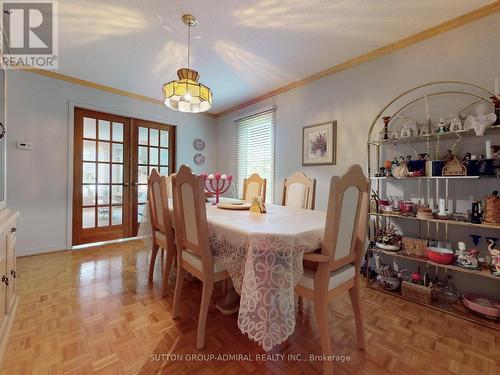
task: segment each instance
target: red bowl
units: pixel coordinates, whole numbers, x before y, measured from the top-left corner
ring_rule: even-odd
[[[453,263],[454,259],[454,254],[452,250],[443,248],[433,247],[428,247],[426,251],[426,255],[429,259],[430,260],[436,263],[443,264],[449,264]]]

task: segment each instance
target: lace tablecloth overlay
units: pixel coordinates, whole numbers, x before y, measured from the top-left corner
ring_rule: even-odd
[[[309,252],[320,248],[324,230],[326,214],[322,212],[266,204],[268,212],[264,214],[252,213],[248,211],[222,210],[209,203],[207,207],[207,216],[211,249],[216,261],[225,266],[232,279],[236,291],[241,296],[237,327],[251,339],[257,342],[267,351],[284,341],[295,331],[294,289],[303,274],[302,262],[304,252]],[[151,234],[146,207],[139,231],[147,246],[151,246]]]

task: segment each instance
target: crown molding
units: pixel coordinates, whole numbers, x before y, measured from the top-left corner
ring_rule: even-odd
[[[420,42],[473,22],[493,14],[500,12],[500,0],[497,1],[422,31],[356,57],[299,80],[278,88],[259,96],[226,109],[217,113],[205,112],[201,115],[217,118],[239,110],[296,88],[303,86],[320,79],[340,72],[394,52]],[[19,67],[18,70],[24,71],[86,87],[158,105],[164,105],[162,100],[101,84],[81,79],[54,71],[35,68],[27,68]]]
[[[36,68],[27,68],[19,67],[15,70],[20,70],[42,76],[47,77],[90,88],[138,100],[158,105],[165,106],[162,100],[146,96],[128,91],[97,83],[81,79],[71,76],[54,71]],[[210,117],[215,117],[213,113],[203,112],[202,115],[206,115]]]
[[[500,0],[497,1],[432,27],[426,29],[413,35],[401,39],[397,41],[353,58],[314,74],[271,91],[259,96],[231,107],[220,112],[213,114],[214,117],[220,117],[239,110],[296,88],[303,86],[320,79],[337,73],[386,55],[420,42],[473,22],[498,12],[500,12]]]

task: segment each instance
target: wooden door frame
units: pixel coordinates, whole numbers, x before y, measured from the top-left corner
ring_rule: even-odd
[[[163,128],[168,127],[172,134],[169,138],[169,170],[174,173],[177,167],[176,161],[177,151],[177,125],[161,123],[159,119],[149,119],[145,118],[141,115],[124,111],[120,111],[112,109],[81,102],[69,100],[68,103],[68,167],[68,184],[67,213],[66,248],[70,249],[74,246],[74,197],[75,185],[74,181],[75,165],[75,111],[79,109],[91,112],[96,112],[112,116],[123,117],[130,119],[130,148],[135,141],[132,133],[135,126],[135,122],[138,121],[155,124]],[[137,216],[137,207],[131,207],[129,221],[132,220],[131,216],[134,211]],[[129,153],[129,158],[132,158],[137,151],[132,147]],[[130,194],[134,193],[133,185],[129,185]],[[134,181],[137,181],[137,169],[132,173],[136,176]],[[132,221],[130,221],[130,228],[132,232],[134,231]],[[128,178],[132,181],[133,176],[131,174]],[[60,247],[54,247],[54,249],[60,249]],[[130,166],[131,159],[128,160]],[[135,233],[131,233],[130,235],[135,235]]]
[[[130,164],[131,170],[131,188],[130,190],[132,199],[131,200],[131,225],[132,235],[136,236],[139,224],[135,222],[135,218],[137,218],[138,212],[137,208],[138,202],[137,203],[138,183],[138,170],[137,166],[138,156],[138,127],[145,127],[169,131],[169,138],[168,153],[169,161],[168,165],[169,169],[169,174],[176,172],[176,126],[142,119],[136,119],[132,119],[131,132],[131,152],[130,156],[131,160]]]
[[[94,235],[102,237],[93,242],[98,242],[130,237],[131,232],[130,211],[130,168],[125,168],[130,159],[130,137],[131,121],[128,117],[77,107],[75,107],[74,112],[73,162],[73,199],[72,204],[73,208],[72,219],[72,245],[78,245],[92,242],[87,242],[88,239],[94,237],[90,229],[83,233],[81,211],[76,208],[82,206],[82,167],[83,159],[82,155],[83,145],[83,117],[86,115],[108,121],[112,124],[112,122],[124,123],[123,132],[123,161],[123,185],[122,205],[123,213],[120,233],[117,232],[117,228],[112,225],[98,229],[97,222],[94,231],[100,231]],[[81,128],[82,132],[78,135],[76,131],[77,127]],[[96,129],[96,147],[98,147],[98,134]],[[110,197],[112,193],[110,179]],[[110,134],[113,128],[110,126]],[[96,166],[99,164],[96,159]],[[110,153],[111,151],[111,141],[110,143]],[[111,159],[109,163],[111,166]]]

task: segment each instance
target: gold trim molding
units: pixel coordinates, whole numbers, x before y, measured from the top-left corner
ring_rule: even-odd
[[[329,76],[391,53],[417,43],[423,41],[491,15],[500,11],[500,0],[498,0],[492,3],[424,30],[415,34],[366,53],[319,72],[266,93],[244,102],[214,114],[215,117],[220,117],[291,90],[303,86],[320,79]]]
[[[224,110],[217,113],[204,112],[203,115],[207,115],[215,118],[220,117],[278,95],[296,88],[303,86],[320,79],[351,68],[374,59],[384,56],[409,46],[447,32],[454,29],[476,21],[493,14],[500,12],[500,0],[498,0],[492,3],[424,30],[415,34],[353,58],[309,76],[276,89],[247,101],[241,103]],[[164,105],[162,100],[119,89],[109,86],[77,78],[53,71],[38,69],[18,68],[21,70],[82,86],[147,102],[154,104]]]

